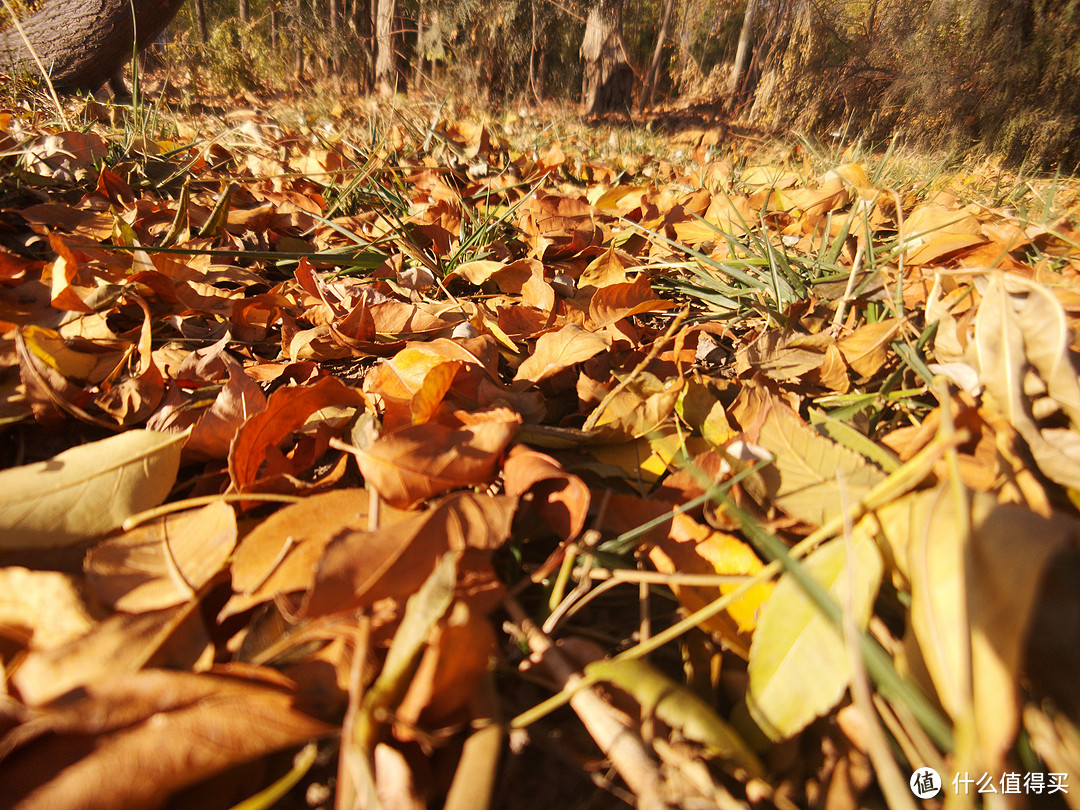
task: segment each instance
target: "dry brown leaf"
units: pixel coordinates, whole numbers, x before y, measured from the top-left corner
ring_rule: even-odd
[[[77,687],[135,672],[144,667],[186,620],[198,620],[197,602],[192,601],[173,608],[138,614],[116,614],[94,626],[89,632],[64,645],[46,650],[31,650],[11,675],[10,682],[24,704],[32,706],[49,702]],[[195,663],[193,659],[184,663],[189,666]]]
[[[537,341],[535,350],[518,368],[514,379],[538,382],[578,363],[583,362],[605,350],[610,346],[610,338],[585,330],[575,324],[569,324],[556,331],[544,334]]]
[[[316,616],[368,605],[387,597],[403,599],[416,591],[434,569],[439,558],[449,550],[462,553],[471,548],[487,553],[500,546],[509,535],[517,499],[496,496],[454,493],[416,516],[373,531],[342,531],[327,548],[304,606],[305,615]]]
[[[237,527],[233,509],[222,501],[199,509],[169,515],[98,544],[87,553],[84,568],[89,589],[100,601],[118,611],[137,613],[171,607],[195,599],[203,588],[225,565],[236,543]]]
[[[157,808],[175,791],[243,762],[331,733],[336,729],[298,710],[291,689],[271,670],[246,669],[243,675],[212,675],[154,670],[117,675],[88,687],[79,697],[39,709],[0,741],[3,765],[0,769],[0,791],[6,805],[24,810],[133,810]]]
[[[475,486],[488,482],[494,475],[505,451],[521,422],[519,415],[505,408],[495,408],[461,428],[454,428],[441,423],[431,423],[412,426],[378,439],[365,448],[350,448],[368,485],[377,490],[382,498],[392,506],[407,508],[431,497],[459,488]]]
[[[370,493],[363,489],[339,489],[306,497],[303,501],[284,507],[263,521],[244,537],[238,545],[230,567],[234,594],[218,615],[219,621],[282,595],[307,591],[315,578],[315,572],[327,546],[342,532],[367,531]],[[384,525],[395,522],[393,510],[383,509],[381,516]]]
[[[528,492],[532,492],[531,509],[538,513],[563,539],[571,539],[578,536],[584,527],[590,503],[590,490],[578,476],[566,472],[554,458],[518,444],[511,451],[504,465],[503,478],[506,495],[518,498]]]
[[[73,575],[52,571],[38,571],[16,566],[0,567],[0,637],[38,649],[48,649],[60,646],[82,636],[92,628],[94,622]]]

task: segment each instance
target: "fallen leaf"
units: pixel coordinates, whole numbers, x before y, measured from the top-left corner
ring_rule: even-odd
[[[342,531],[327,548],[304,606],[305,615],[316,616],[372,604],[377,600],[390,597],[401,598],[415,592],[431,573],[438,558],[448,551],[461,552],[473,548],[487,553],[502,545],[509,535],[516,504],[513,498],[455,492],[416,516],[373,531]]]
[[[537,513],[564,539],[571,539],[578,536],[584,527],[590,504],[590,490],[578,476],[568,473],[553,458],[522,445],[516,445],[511,451],[503,467],[503,481],[506,494],[512,497],[519,498],[527,492],[532,492],[530,508]]]
[[[747,704],[754,719],[771,740],[780,741],[795,735],[816,718],[831,710],[842,698],[851,678],[850,652],[846,648],[840,629],[827,618],[789,574],[783,574],[761,610],[750,650]],[[809,575],[826,589],[832,598],[843,604],[850,604],[851,618],[859,628],[866,628],[882,577],[882,560],[874,542],[869,538],[853,536],[850,541],[855,555],[849,558],[844,538],[837,538],[822,545],[801,563]]]
[[[102,602],[119,611],[134,613],[171,607],[196,598],[201,590],[226,564],[236,543],[237,529],[233,509],[222,501],[195,510],[169,515],[98,544],[87,553],[84,565],[89,589]]]
[[[184,435],[133,430],[67,450],[46,461],[0,471],[0,549],[44,548],[74,545],[100,536],[119,527],[129,516],[162,504],[176,481]]]
[[[366,482],[378,491],[381,497],[392,506],[407,508],[426,499],[455,489],[487,483],[494,475],[505,451],[521,422],[520,417],[508,409],[501,408],[486,412],[485,417],[456,429],[441,423],[429,423],[412,426],[378,439],[365,448],[351,448]]]
[[[90,685],[76,698],[40,708],[0,741],[4,764],[0,772],[0,793],[10,805],[25,810],[66,807],[72,810],[140,810],[160,807],[173,792],[236,765],[332,732],[336,729],[298,710],[291,689],[268,669],[266,679],[259,679],[260,670],[250,668],[251,677],[148,670],[130,674],[117,674],[105,681]]]
[[[610,347],[610,339],[596,333],[587,331],[574,324],[569,324],[556,331],[544,334],[537,339],[535,351],[518,367],[514,379],[538,382],[576,364],[585,361]]]

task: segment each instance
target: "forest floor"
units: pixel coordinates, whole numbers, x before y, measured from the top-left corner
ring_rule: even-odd
[[[753,132],[706,104],[589,122],[558,108],[489,110],[455,96],[368,102],[314,87],[303,95],[149,96],[125,106],[89,99],[53,108],[8,98],[0,112],[0,544],[0,796],[17,808],[288,808],[899,807],[979,806],[990,789],[1023,806],[1080,807],[1080,341],[1080,182],[1013,171],[987,160]]]

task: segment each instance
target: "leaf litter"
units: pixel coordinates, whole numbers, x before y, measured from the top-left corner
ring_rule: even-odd
[[[178,121],[169,138],[131,137],[94,121],[91,104],[84,133],[5,114],[0,237],[0,423],[5,434],[0,482],[0,659],[4,680],[0,791],[14,807],[227,807],[292,790],[283,807],[526,807],[585,801],[646,807],[871,807],[902,802],[875,766],[1005,775],[1022,770],[1079,774],[1076,696],[1080,451],[1078,344],[1080,233],[1075,206],[1028,217],[980,198],[971,169],[929,179],[866,150],[823,156],[810,146],[718,141],[702,130],[640,139],[637,155],[612,154],[601,125],[534,139],[516,118],[462,108],[452,119],[395,109],[318,134],[265,117],[257,143],[214,130],[213,120]]]

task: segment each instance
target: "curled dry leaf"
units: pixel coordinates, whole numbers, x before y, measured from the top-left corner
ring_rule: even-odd
[[[222,501],[202,508],[170,515],[99,544],[88,552],[84,565],[89,589],[99,600],[119,611],[134,613],[171,607],[196,598],[199,592],[225,565],[236,543],[237,527],[233,509]]]
[[[437,422],[417,425],[380,438],[364,449],[351,448],[364,479],[392,506],[406,508],[431,497],[459,488],[474,486],[489,482],[497,470],[503,454],[521,422],[520,417],[508,409],[498,408],[470,416],[470,423],[456,429]]]
[[[26,810],[133,810],[157,808],[176,790],[244,762],[331,733],[336,729],[298,709],[291,688],[274,673],[251,668],[247,677],[152,670],[114,676],[88,687],[76,698],[40,708],[0,741],[0,791],[6,805]]]
[[[135,430],[72,448],[46,461],[0,471],[0,549],[47,548],[76,545],[118,528],[131,515],[161,505],[175,484],[184,435]]]
[[[584,527],[590,503],[590,490],[578,476],[566,472],[556,460],[547,455],[518,444],[511,451],[503,467],[503,478],[506,494],[517,499],[528,491],[534,495],[530,505],[563,539],[571,539],[579,535]]]
[[[335,377],[325,377],[309,386],[279,389],[270,396],[265,409],[248,419],[236,434],[229,455],[229,471],[233,487],[240,492],[249,491],[261,476],[263,466],[285,438],[305,424],[311,416],[321,409],[331,407],[362,406],[363,400],[359,391],[349,387]]]

